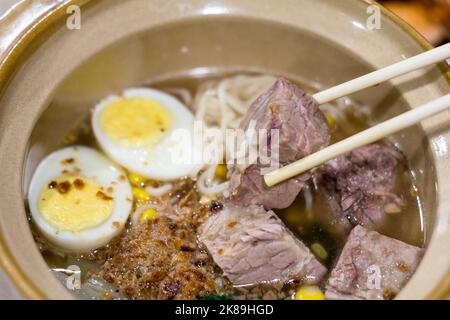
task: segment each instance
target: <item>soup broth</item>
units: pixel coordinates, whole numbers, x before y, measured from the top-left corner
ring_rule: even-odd
[[[292,233],[305,243],[322,263],[329,268],[333,266],[344,245],[348,234],[334,233],[328,226],[323,224],[321,216],[328,216],[330,208],[319,199],[312,179],[290,207],[276,212]],[[72,255],[64,253],[50,245],[35,232],[36,239],[49,266],[59,275],[71,265],[80,266],[81,276],[82,289],[73,291],[80,298],[128,298],[127,293],[103,280],[101,274],[102,266],[109,258],[112,250],[119,250],[124,247],[116,244],[120,239],[113,240],[114,244],[87,254]],[[424,226],[417,191],[411,171],[406,167],[397,176],[394,192],[404,200],[405,205],[400,212],[389,214],[376,229],[380,233],[416,246],[424,246]],[[210,279],[220,290],[213,294],[196,296],[191,298],[210,299],[288,299],[292,298],[299,284],[295,282],[267,284],[234,288],[226,278],[221,276],[221,270],[208,258],[206,262],[214,265],[207,273],[214,279]],[[367,128],[371,123],[370,110],[357,105],[346,97],[335,104],[328,105],[326,110],[333,108],[344,110],[341,117],[331,117],[330,129],[331,144]],[[186,76],[144,85],[173,94],[180,99],[186,99],[186,93],[192,98],[203,84],[212,80],[219,80],[230,75],[212,75],[200,77]],[[93,134],[89,118],[75,132],[71,132],[65,137],[61,137],[65,144],[81,144],[99,149]],[[194,184],[190,183],[192,190],[185,191],[195,193],[189,196],[187,203],[201,211],[200,198]],[[181,189],[171,196],[182,198],[186,196]],[[302,83],[296,83],[307,91],[313,91]],[[206,249],[200,246],[199,253],[207,254]],[[174,185],[183,185],[187,181],[177,181]],[[66,276],[58,276],[65,284]],[[131,296],[131,298],[149,298],[145,296]],[[129,233],[129,225],[123,234]],[[187,231],[195,232],[195,227]],[[365,114],[358,111],[365,109]]]

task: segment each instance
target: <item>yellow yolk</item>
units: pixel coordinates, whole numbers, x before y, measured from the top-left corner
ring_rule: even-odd
[[[113,211],[113,198],[104,191],[101,185],[94,180],[79,176],[62,177],[52,180],[41,192],[39,200],[39,210],[44,219],[52,226],[59,231],[79,232],[96,227],[106,221],[111,215]]]
[[[126,147],[150,147],[157,143],[171,128],[172,122],[172,115],[165,107],[155,101],[144,98],[119,98],[105,106],[100,115],[100,122],[101,130],[112,140]]]

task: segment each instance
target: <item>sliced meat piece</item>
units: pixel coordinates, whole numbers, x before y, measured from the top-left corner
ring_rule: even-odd
[[[325,147],[329,142],[329,133],[326,119],[319,109],[316,101],[309,95],[288,80],[281,78],[265,93],[252,104],[240,126],[241,129],[246,130],[254,124],[256,130],[267,129],[267,138],[268,154],[273,156],[271,148],[271,130],[278,129],[279,137],[279,164],[284,165],[304,157]],[[259,162],[248,166],[235,166],[231,178],[231,191],[232,201],[239,205],[246,206],[254,204],[261,205],[268,209],[280,209],[288,207],[294,201],[307,179],[309,179],[309,174],[302,175],[270,188],[265,185],[261,172],[261,168],[266,168],[270,165]]]
[[[331,299],[393,299],[410,278],[416,269],[422,257],[424,249],[416,247],[367,229],[361,226],[356,226],[352,231],[334,269],[332,271],[326,286],[326,298]]]
[[[322,278],[327,270],[314,256],[306,246],[292,235],[273,211],[266,211],[260,206],[250,206],[245,208],[229,205],[220,212],[208,218],[200,230],[200,240],[207,248],[215,261],[221,268],[230,281],[235,285],[244,285],[272,281],[285,281],[297,279],[309,284],[317,284]]]
[[[371,144],[354,150],[346,155],[338,157],[328,162],[320,169],[315,182],[320,196],[329,206],[332,217],[326,217],[324,222],[332,225],[337,228],[343,229],[347,232],[355,225],[359,224],[371,228],[375,227],[380,220],[384,217],[386,208],[400,210],[404,203],[393,191],[398,170],[400,163],[404,164],[404,156],[393,146],[381,144]]]
[[[261,205],[268,209],[282,209],[290,206],[294,201],[304,186],[306,181],[310,178],[310,174],[304,174],[298,177],[289,180],[272,187],[267,187],[263,179],[263,175],[261,173],[261,166],[257,165],[252,165],[246,169],[242,174],[234,172],[231,178],[231,201],[237,205],[247,206],[250,205]]]

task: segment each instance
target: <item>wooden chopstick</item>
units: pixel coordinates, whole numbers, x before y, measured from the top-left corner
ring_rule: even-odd
[[[383,122],[341,141],[299,160],[267,174],[264,177],[266,184],[270,187],[298,175],[340,155],[347,153],[354,149],[374,142],[401,130],[410,126],[418,123],[424,119],[450,108],[450,93],[442,97]]]
[[[364,145],[369,144],[388,136],[405,128],[418,123],[424,119],[450,108],[450,94],[440,98],[395,117],[352,136],[313,154],[274,171],[264,175],[264,180],[269,187],[298,175],[340,155],[344,154]],[[314,99],[320,104],[339,98],[410,72],[441,61],[450,58],[450,43],[431,50],[387,67],[376,71],[313,95]]]
[[[450,43],[449,43],[423,53],[386,67],[368,74],[341,84],[313,95],[314,99],[320,104],[326,103],[336,99],[376,85],[402,75],[427,66],[444,60],[450,58]]]

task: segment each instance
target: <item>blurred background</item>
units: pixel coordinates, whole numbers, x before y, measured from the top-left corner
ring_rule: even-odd
[[[379,2],[405,20],[424,36],[430,43],[436,46],[450,41],[450,0],[380,0]]]
[[[423,35],[432,44],[436,46],[450,41],[450,0],[379,0],[379,2],[405,20]],[[0,0],[0,16],[4,14],[8,9],[21,0]],[[24,0],[27,1],[36,1],[34,0]]]

